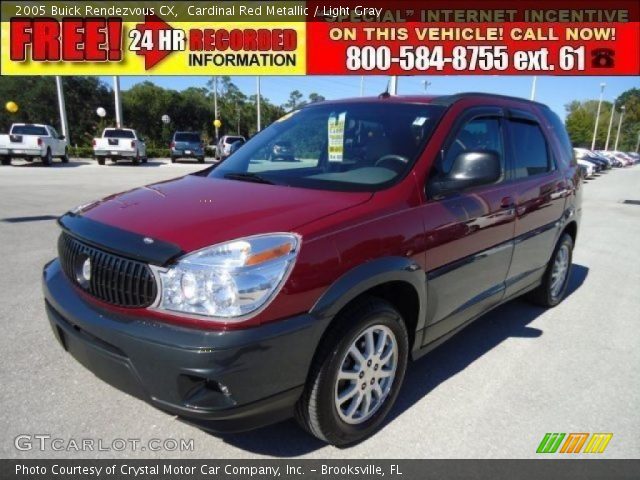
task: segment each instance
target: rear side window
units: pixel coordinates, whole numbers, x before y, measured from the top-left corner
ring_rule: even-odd
[[[176,133],[175,136],[175,141],[182,142],[200,143],[200,135],[196,133]]]
[[[240,141],[244,142],[244,138],[243,137],[235,136],[233,137],[229,136],[231,137],[226,137],[224,142],[227,144],[232,144],[236,142],[236,141]]]
[[[523,121],[511,120],[510,122],[511,141],[513,148],[515,163],[515,178],[520,179],[545,173],[551,170],[551,161],[546,140],[538,124]]]
[[[127,138],[134,139],[135,137],[133,131],[129,130],[115,129],[111,129],[113,130],[105,130],[104,134],[104,138]]]
[[[30,135],[47,136],[49,135],[46,128],[38,126],[30,125],[17,125],[12,128],[11,133],[17,135]]]

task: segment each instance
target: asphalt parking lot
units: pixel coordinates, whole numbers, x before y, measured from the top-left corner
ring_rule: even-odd
[[[344,450],[326,446],[304,433],[291,421],[251,432],[220,437],[205,433],[118,391],[94,377],[61,348],[54,339],[45,316],[40,285],[42,265],[56,255],[57,226],[54,218],[75,206],[115,192],[185,174],[203,168],[198,163],[171,164],[165,159],[135,167],[123,164],[100,167],[90,160],[75,160],[48,168],[15,161],[16,166],[0,168],[0,243],[2,250],[0,285],[0,376],[1,390],[0,431],[4,432],[0,448],[1,457],[21,458],[138,457],[250,458],[263,457],[366,458],[532,458],[545,432],[613,432],[604,458],[638,458],[640,454],[640,299],[640,205],[622,204],[623,199],[640,200],[640,166],[613,170],[585,183],[582,228],[578,235],[568,299],[548,312],[518,299],[486,315],[449,342],[410,366],[405,385],[389,422],[378,434],[358,445]],[[66,440],[92,438],[111,446],[113,439],[140,439],[143,445],[151,439],[193,439],[194,451],[86,451],[18,451],[13,440],[20,434],[46,434]]]

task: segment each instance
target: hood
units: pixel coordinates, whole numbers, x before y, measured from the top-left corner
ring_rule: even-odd
[[[184,177],[154,184],[111,196],[80,208],[75,212],[89,219],[155,239],[175,244],[187,253],[208,246],[246,236],[274,232],[289,232],[310,222],[365,202],[373,195],[365,192],[339,192],[297,188],[189,175]]]

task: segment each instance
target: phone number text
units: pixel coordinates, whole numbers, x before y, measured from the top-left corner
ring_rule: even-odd
[[[376,70],[385,71],[397,67],[404,71],[426,71],[430,69],[440,71],[450,68],[456,71],[502,71],[513,69],[520,71],[553,71],[557,68],[563,71],[581,71],[585,69],[585,47],[564,46],[559,49],[556,58],[552,58],[549,49],[509,51],[506,46],[457,46],[452,49],[451,54],[446,54],[443,46],[399,46],[399,53],[395,55],[390,46],[349,46],[346,51],[346,68],[350,71],[369,71]]]

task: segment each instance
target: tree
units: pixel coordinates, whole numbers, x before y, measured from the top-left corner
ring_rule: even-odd
[[[303,95],[300,91],[296,89],[290,93],[288,101],[283,105],[285,109],[294,110],[305,104],[302,101]]]
[[[4,76],[0,81],[0,98],[16,102],[20,110],[15,114],[7,114],[4,110],[0,115],[0,131],[6,132],[12,123],[21,122],[50,124],[59,131],[62,130],[59,120],[59,115],[55,82],[53,77],[30,76],[26,77],[18,76]],[[113,116],[113,101],[110,89],[96,77],[76,77],[63,77],[68,128],[69,127],[68,137],[72,145],[77,144],[83,146],[89,145],[99,126],[100,119],[95,113],[98,106],[107,109],[107,117]]]
[[[613,103],[607,102],[602,103],[596,140],[596,149],[604,149],[614,103],[615,108],[610,140],[608,149],[613,149],[617,132],[617,127],[621,112],[621,107],[625,105],[625,109],[618,148],[619,150],[626,151],[634,150],[640,129],[640,89],[634,88],[622,93]],[[575,100],[565,106],[567,112],[566,127],[574,146],[579,147],[590,148],[591,144],[597,111],[598,100],[579,101]]]
[[[308,95],[309,103],[314,103],[321,102],[325,100],[325,97],[317,93],[313,92]]]
[[[577,101],[573,101],[567,108],[570,112],[566,120],[566,127],[574,147],[578,147],[589,148],[591,143],[595,117]]]

